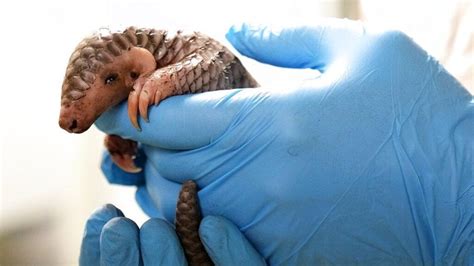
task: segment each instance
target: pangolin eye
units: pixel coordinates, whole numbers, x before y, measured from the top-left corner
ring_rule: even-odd
[[[113,83],[116,79],[117,81],[118,75],[117,73],[113,73],[111,74],[110,74],[106,77],[104,82],[105,82],[106,85],[108,85],[112,83]]]

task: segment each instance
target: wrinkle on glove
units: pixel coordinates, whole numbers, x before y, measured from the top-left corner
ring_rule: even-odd
[[[280,66],[320,70],[323,74],[300,87],[284,90],[259,89],[223,91],[173,97],[150,110],[150,121],[139,133],[122,120],[127,122],[126,103],[103,114],[96,124],[102,130],[110,134],[123,135],[150,145],[145,151],[150,171],[145,173],[147,190],[153,202],[169,222],[174,218],[175,188],[170,188],[189,178],[195,179],[200,189],[199,194],[203,215],[218,215],[232,221],[270,265],[303,265],[324,264],[347,265],[471,265],[474,261],[474,180],[473,176],[474,124],[474,103],[472,95],[434,59],[404,34],[396,31],[376,32],[348,20],[331,20],[317,25],[275,29],[244,24],[232,27],[226,37],[243,54],[261,62]]]

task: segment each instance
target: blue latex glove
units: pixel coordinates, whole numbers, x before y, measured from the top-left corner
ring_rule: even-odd
[[[378,32],[366,28],[361,24],[345,20],[330,20],[314,26],[301,26],[284,28],[254,27],[245,24],[231,28],[226,37],[241,53],[262,62],[284,67],[309,68],[321,71],[321,75],[299,87],[284,90],[258,89],[224,91],[171,97],[149,111],[150,123],[140,120],[142,132],[136,131],[128,120],[126,104],[120,105],[103,114],[96,124],[103,131],[139,141],[146,156],[145,171],[140,175],[146,184],[141,191],[143,205],[153,206],[155,212],[172,222],[180,183],[188,179],[196,180],[200,189],[199,196],[204,215],[221,215],[233,221],[269,263],[295,265],[332,264],[341,265],[354,264],[371,265],[474,264],[474,180],[473,176],[474,118],[474,98],[433,58],[402,33],[394,31]],[[118,179],[126,178],[119,172],[114,172]]]
[[[108,204],[94,212],[86,223],[80,255],[80,265],[88,266],[99,265],[128,265],[132,266],[143,265],[187,265],[183,251],[173,227],[167,222],[161,219],[153,218],[144,223],[140,229],[132,220],[125,218],[122,212],[113,205]],[[216,265],[264,265],[264,261],[233,224],[221,217],[207,216],[202,222],[200,228],[201,238],[210,257]]]

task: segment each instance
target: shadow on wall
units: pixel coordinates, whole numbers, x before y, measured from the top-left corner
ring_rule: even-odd
[[[43,215],[27,222],[23,224],[7,230],[3,230],[0,234],[0,265],[60,265],[61,258],[57,255],[61,249],[58,245],[61,245],[57,241],[57,219],[51,215]]]

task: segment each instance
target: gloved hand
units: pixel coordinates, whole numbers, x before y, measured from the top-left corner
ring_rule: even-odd
[[[234,222],[243,233],[270,264],[304,265],[313,264],[411,265],[434,264],[474,264],[474,203],[473,153],[474,141],[474,98],[433,58],[402,33],[395,31],[380,32],[365,28],[362,24],[345,20],[329,20],[318,25],[277,28],[244,25],[232,27],[226,37],[243,54],[261,62],[283,67],[316,69],[323,74],[297,87],[285,90],[257,89],[223,91],[171,97],[149,111],[150,122],[140,121],[143,131],[137,132],[128,120],[126,104],[122,104],[103,114],[96,124],[102,131],[140,141],[146,158],[143,173],[133,177],[146,180],[138,193],[139,203],[172,222],[180,183],[193,178],[201,189],[199,194],[203,215],[221,215]],[[105,173],[119,180],[128,179],[121,171]]]
[[[125,218],[122,212],[111,204],[107,204],[93,213],[86,223],[80,255],[80,265],[128,265],[132,266],[143,265],[187,265],[183,251],[173,227],[167,222],[161,219],[153,218],[144,223],[140,229],[132,220]],[[216,265],[264,265],[264,261],[235,226],[224,218],[220,217],[209,216],[202,220],[200,228],[200,234],[206,249],[211,258]],[[221,243],[229,243],[225,246]]]

